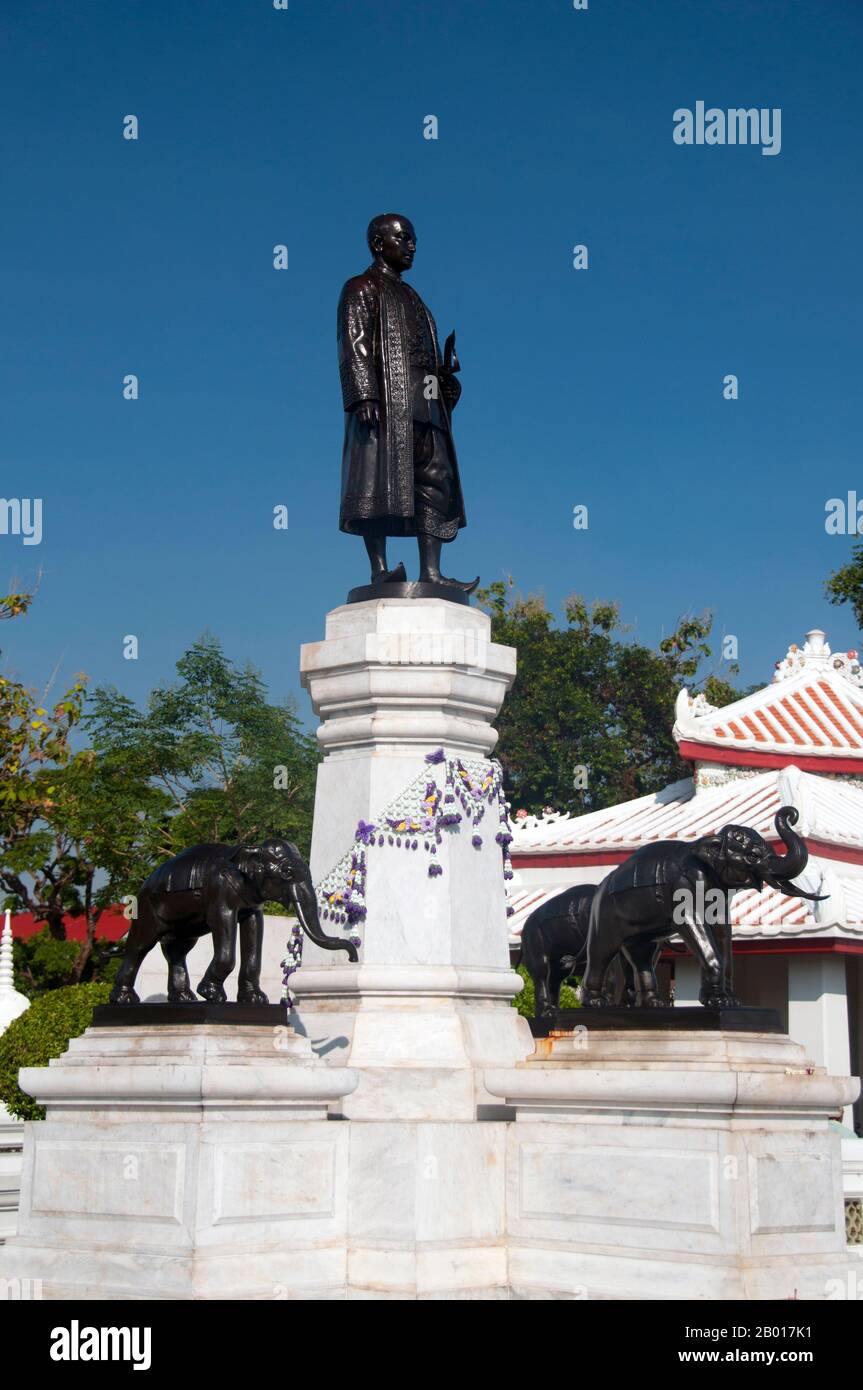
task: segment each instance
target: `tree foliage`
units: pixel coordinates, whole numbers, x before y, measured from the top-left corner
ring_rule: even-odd
[[[517,971],[523,981],[523,990],[510,1002],[524,1018],[532,1019],[535,1015],[535,987],[533,981],[526,968],[523,964],[519,964]],[[569,983],[565,982],[561,985],[558,1004],[561,1009],[572,1009],[580,1007],[580,1001],[576,992],[577,986],[580,982],[580,977],[571,977]]]
[[[86,680],[80,675],[61,699],[49,707],[46,694],[40,695],[9,675],[0,676],[0,889],[5,890],[8,904],[28,911],[45,921],[55,939],[63,939],[63,914],[79,903],[80,876],[78,863],[67,837],[55,830],[65,779],[74,760],[71,735],[81,717],[86,691]],[[28,611],[30,595],[16,593],[0,598],[0,616],[11,619]]]
[[[132,893],[156,862],[195,842],[254,842],[273,835],[292,840],[308,855],[318,753],[315,739],[302,731],[292,701],[271,705],[260,675],[252,666],[238,667],[226,657],[216,639],[208,635],[190,647],[177,664],[178,683],[154,689],[144,710],[115,688],[98,688],[93,695],[84,721],[105,779],[114,783],[126,781],[139,799],[139,828],[129,836],[111,877],[115,894]]]
[[[44,1119],[45,1110],[18,1085],[18,1071],[24,1067],[46,1067],[50,1060],[65,1054],[71,1039],[81,1035],[90,1024],[95,1006],[108,1001],[110,988],[108,984],[89,983],[58,988],[35,1001],[28,1010],[13,1021],[0,1039],[0,1102],[4,1103],[11,1114],[23,1120]]]
[[[517,597],[510,586],[499,581],[477,595],[492,617],[492,640],[518,648],[518,675],[498,719],[500,757],[514,806],[535,814],[547,807],[578,814],[651,792],[689,773],[690,767],[680,759],[672,734],[675,700],[681,685],[703,685],[709,701],[721,706],[743,693],[714,674],[698,681],[698,672],[712,654],[709,642],[711,616],[685,617],[655,651],[639,643],[625,640],[618,605],[608,602],[589,603],[575,594],[564,602],[566,626],[558,627],[542,596]]]
[[[852,548],[851,559],[831,575],[825,585],[826,596],[834,605],[850,604],[859,629],[863,633],[863,543],[857,543]]]
[[[0,886],[7,905],[43,921],[56,950],[40,936],[15,948],[20,987],[31,997],[52,986],[111,976],[114,951],[97,943],[98,920],[105,909],[134,894],[157,862],[198,841],[256,841],[273,834],[291,839],[307,854],[310,840],[317,756],[316,741],[301,731],[292,704],[271,705],[258,672],[232,664],[214,638],[206,636],[190,647],[177,664],[178,682],[154,690],[142,712],[129,697],[111,688],[99,688],[87,699],[86,679],[81,676],[53,707],[11,677],[0,677]],[[0,599],[0,618],[20,616],[29,608],[29,595],[13,594]],[[67,943],[65,923],[68,916],[83,918],[83,940]],[[90,735],[90,747],[73,748],[75,729]]]

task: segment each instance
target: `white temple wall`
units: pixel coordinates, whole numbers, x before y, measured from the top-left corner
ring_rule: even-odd
[[[850,1075],[850,1034],[845,956],[837,953],[821,954],[804,954],[789,957],[789,1006],[788,1031],[793,1040],[802,1044],[812,1061],[826,1068],[830,1076]],[[853,1124],[850,1106],[843,1118],[849,1129]]]

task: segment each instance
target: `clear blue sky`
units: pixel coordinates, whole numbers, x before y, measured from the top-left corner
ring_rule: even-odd
[[[762,679],[807,626],[824,626],[835,649],[858,643],[852,614],[824,603],[823,579],[849,556],[851,539],[825,535],[824,501],[855,487],[861,492],[861,194],[863,7],[857,0],[592,0],[581,14],[566,0],[295,0],[281,13],[267,0],[4,0],[0,44],[0,123],[3,176],[0,422],[0,495],[43,498],[43,544],[0,535],[0,579],[44,572],[33,614],[0,633],[6,664],[33,685],[80,670],[142,697],[206,627],[234,658],[259,664],[275,697],[298,690],[299,643],[320,638],[324,616],[366,572],[361,542],[336,530],[342,422],[334,333],[339,286],[368,262],[363,233],[370,215],[394,208],[415,220],[420,243],[412,280],[435,312],[442,335],[457,327],[464,393],[455,421],[470,526],[445,555],[452,571],[544,589],[554,607],[571,590],[618,601],[637,638],[653,645],[684,610],[714,607],[718,628],[738,635],[744,680]],[[765,158],[758,148],[675,145],[672,113],[696,104],[782,108],[782,153]],[[590,271],[572,270],[573,244],[589,245]],[[724,374],[740,376],[740,400],[722,400]],[[590,530],[572,530],[574,504],[590,506]],[[272,269],[273,244],[289,245],[290,270]],[[122,400],[122,377],[140,376],[140,400]],[[289,506],[289,532],[272,529],[272,508]],[[139,661],[123,660],[122,638],[139,636]],[[121,138],[127,113],[140,118],[138,142]],[[414,542],[399,542],[390,554],[415,566]],[[439,117],[439,141],[422,139],[425,115]]]

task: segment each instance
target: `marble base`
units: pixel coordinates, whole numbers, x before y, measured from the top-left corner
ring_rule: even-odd
[[[861,1263],[845,1248],[840,1133],[828,1122],[856,1093],[858,1083],[809,1066],[802,1049],[780,1035],[605,1032],[537,1040],[537,1056],[519,1065],[485,1070],[482,1088],[498,1107],[475,1106],[470,1121],[431,1117],[446,1070],[405,1065],[395,1054],[381,1070],[383,1095],[401,1097],[402,1118],[382,1119],[374,1068],[326,1067],[292,1031],[204,1025],[197,1028],[91,1029],[49,1068],[24,1070],[21,1083],[49,1108],[47,1120],[27,1125],[19,1233],[0,1248],[0,1280],[39,1282],[46,1299],[488,1300],[507,1299],[822,1299],[855,1286]],[[354,1088],[369,1090],[372,1119],[337,1120]],[[449,1070],[477,1087],[468,1067]]]
[[[506,1123],[500,1122],[449,1123],[373,1122],[352,1121],[341,1126],[349,1132],[350,1176],[347,1299],[468,1300],[506,1299],[509,1295],[505,1208]]]
[[[531,1053],[534,1045],[527,1022],[509,1003],[521,981],[507,968],[494,971],[440,966],[359,966],[334,970],[305,968],[296,976],[300,993],[297,1011],[292,1017],[299,1032],[306,1033],[321,1060],[334,1067],[348,1065],[361,1079],[356,1089],[343,1097],[338,1110],[348,1118],[365,1120],[474,1121],[479,1106],[500,1107],[483,1085],[485,1067],[517,1064]]]
[[[16,1231],[21,1182],[24,1124],[11,1116],[0,1102],[0,1242],[9,1239]]]
[[[316,1062],[307,1042],[286,1030],[177,1025],[173,1027],[92,1028],[49,1068],[24,1070],[21,1083],[49,1109],[46,1121],[27,1124],[19,1232],[0,1251],[0,1280],[41,1286],[41,1297],[51,1300],[497,1299],[506,1297],[505,1123],[339,1122],[327,1113],[357,1082],[356,1072]]]
[[[357,1083],[354,1074],[318,1066],[307,1043],[287,1029],[200,1025],[196,1027],[91,1028],[48,1068],[22,1070],[21,1085],[47,1107],[47,1119],[26,1124],[18,1234],[0,1249],[0,1279],[40,1280],[47,1299],[260,1299],[344,1297],[346,1274],[348,1130],[327,1119],[329,1105]]]
[[[802,1049],[784,1036],[751,1034],[657,1033],[600,1032],[537,1040],[537,1054],[519,1068],[486,1072],[486,1087],[515,1110],[507,1151],[507,1214],[511,1296],[523,1298],[606,1299],[823,1299],[857,1267],[845,1245],[840,1141],[829,1123],[859,1092],[857,1079],[831,1077],[808,1062]]]

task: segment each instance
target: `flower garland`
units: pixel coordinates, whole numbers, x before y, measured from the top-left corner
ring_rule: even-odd
[[[302,964],[303,932],[301,926],[297,923],[292,928],[291,935],[286,946],[286,957],[281,962],[283,973],[283,986],[282,1001],[287,1004],[289,1008],[293,1006],[294,997],[290,988],[290,978]]]
[[[436,856],[445,831],[457,834],[462,824],[473,831],[470,845],[479,852],[484,842],[477,830],[490,807],[497,805],[500,826],[494,838],[502,853],[504,881],[513,879],[509,847],[513,839],[503,787],[502,769],[498,761],[482,762],[447,757],[442,747],[424,756],[429,767],[445,765],[443,791],[430,773],[420,773],[375,822],[358,821],[353,845],[315,888],[322,921],[357,928],[366,918],[367,853],[373,848],[403,848],[414,852],[421,846],[429,856],[428,875],[431,879],[443,875],[443,867]],[[289,980],[302,961],[302,929],[294,926],[283,965],[285,997],[290,1004]],[[361,939],[354,934],[350,939],[359,947]],[[507,904],[506,914],[511,917],[513,909]]]

